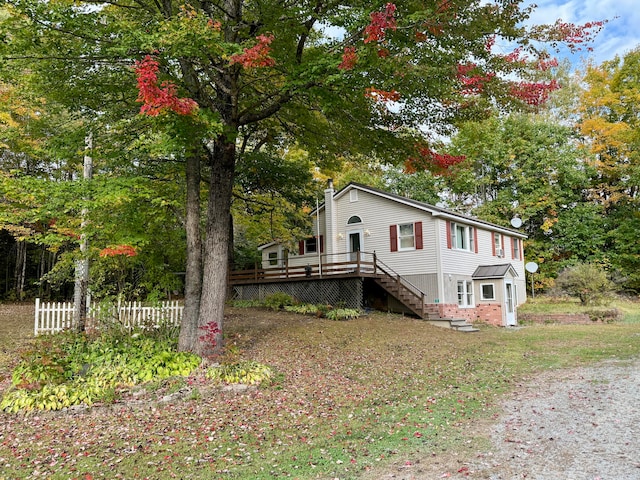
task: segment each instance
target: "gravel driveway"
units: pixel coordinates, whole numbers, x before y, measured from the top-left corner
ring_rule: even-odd
[[[382,477],[403,480],[428,480],[440,478],[465,479],[469,478],[498,480],[517,479],[562,480],[640,480],[640,361],[608,361],[594,366],[546,373],[519,387],[503,405],[503,413],[494,423],[478,428],[477,434],[488,437],[492,446],[485,451],[465,452],[463,456],[456,455],[423,460],[412,465],[399,467],[397,471]]]

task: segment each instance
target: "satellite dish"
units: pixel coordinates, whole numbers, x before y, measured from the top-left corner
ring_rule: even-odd
[[[538,264],[534,262],[528,262],[525,266],[526,271],[533,273],[537,272],[538,268]]]
[[[513,227],[516,228],[520,228],[522,225],[522,220],[518,217],[513,217],[510,222]]]

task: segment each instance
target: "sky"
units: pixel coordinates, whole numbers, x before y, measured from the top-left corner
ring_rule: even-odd
[[[621,56],[640,45],[640,0],[524,0],[523,6],[534,4],[538,6],[531,16],[530,21],[536,24],[546,23],[551,24],[560,19],[566,22],[581,24],[591,21],[609,20],[591,46],[594,50],[591,52],[579,52],[569,57],[575,66],[579,66],[583,60],[590,60],[599,65],[604,61],[613,59],[617,55]]]

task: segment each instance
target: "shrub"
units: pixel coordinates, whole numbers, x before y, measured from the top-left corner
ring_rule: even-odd
[[[609,279],[605,270],[601,267],[597,265],[589,263],[581,263],[567,268],[561,272],[556,281],[556,285],[569,295],[579,298],[583,305],[594,305],[601,304],[612,294],[614,287],[613,283]]]
[[[584,312],[589,316],[591,320],[595,322],[612,323],[622,318],[622,312],[615,308],[607,310],[592,310]]]
[[[293,298],[289,295],[283,292],[277,292],[270,295],[265,298],[264,305],[269,308],[273,310],[281,310],[286,306],[290,306],[294,304]]]

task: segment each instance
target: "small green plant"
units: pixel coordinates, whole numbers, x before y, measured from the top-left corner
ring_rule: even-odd
[[[280,310],[287,306],[290,306],[294,304],[293,298],[289,295],[283,292],[276,292],[266,297],[264,303],[265,306],[273,310]]]
[[[339,320],[343,321],[352,319],[356,318],[360,316],[360,311],[356,309],[341,308],[337,308],[329,311],[325,314],[326,318],[332,320]]]
[[[306,315],[317,315],[319,309],[317,305],[311,304],[301,304],[297,305],[284,306],[284,309],[289,312]]]
[[[236,299],[238,300],[233,300],[230,302],[231,306],[238,308],[243,308],[260,307],[264,305],[262,301],[258,300],[250,300]]]
[[[213,366],[208,369],[205,377],[215,383],[257,385],[271,380],[274,375],[273,371],[269,366],[253,361],[244,361],[231,364],[224,364],[217,366]]]

